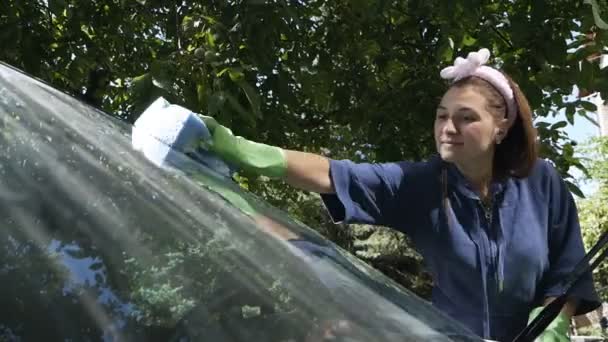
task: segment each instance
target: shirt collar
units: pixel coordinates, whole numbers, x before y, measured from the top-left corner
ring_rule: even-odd
[[[462,194],[472,199],[478,200],[480,199],[474,188],[471,184],[455,165],[455,164],[448,162],[444,162],[444,166],[446,167],[447,171],[448,185],[452,186],[456,189]],[[494,198],[495,197],[501,194],[505,189],[507,181],[503,180],[501,181],[493,181],[490,186],[490,192]]]

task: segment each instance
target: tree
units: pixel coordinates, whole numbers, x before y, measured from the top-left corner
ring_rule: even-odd
[[[593,180],[599,184],[598,190],[586,199],[579,201],[579,213],[585,245],[589,249],[597,242],[601,234],[608,230],[608,188],[608,138],[602,138],[594,139],[588,147],[588,155],[586,163],[588,166],[589,173]],[[599,265],[594,274],[596,286],[600,295],[604,300],[608,300],[608,266],[605,261]]]
[[[586,61],[586,57],[602,49],[607,38],[601,30],[592,37],[594,44],[583,34],[594,30],[591,9],[577,1],[540,2],[534,1],[501,2],[465,0],[453,1],[310,1],[305,4],[295,1],[225,1],[221,2],[105,1],[22,1],[8,0],[0,6],[3,50],[0,58],[62,88],[101,103],[108,112],[133,120],[142,108],[158,95],[164,95],[195,110],[213,115],[240,134],[283,146],[319,151],[324,146],[336,157],[358,157],[373,160],[422,159],[434,150],[430,130],[435,105],[445,86],[437,75],[454,57],[483,46],[491,49],[498,63],[519,82],[539,117],[553,115],[558,109],[566,108],[569,122],[593,109],[592,104],[579,100],[566,103],[562,96],[570,94],[572,87],[608,93],[608,84],[598,66]],[[564,173],[576,160],[569,158],[570,141],[559,133],[565,122],[552,127],[540,126],[546,153]]]

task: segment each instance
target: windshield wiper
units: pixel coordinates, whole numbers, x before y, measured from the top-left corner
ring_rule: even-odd
[[[598,241],[593,247],[576,266],[573,271],[563,282],[564,290],[562,294],[544,308],[538,316],[516,336],[513,342],[533,342],[559,314],[566,302],[571,291],[577,283],[586,273],[591,271],[599,265],[608,254],[608,247],[590,264],[589,263],[608,242],[608,229],[601,236]]]

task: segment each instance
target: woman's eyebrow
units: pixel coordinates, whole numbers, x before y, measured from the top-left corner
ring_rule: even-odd
[[[457,110],[458,111],[476,111],[472,108],[467,106],[459,106]],[[448,108],[444,107],[446,106],[440,105],[436,108],[438,109],[442,109],[446,110]]]
[[[472,111],[474,112],[475,110],[473,108],[465,106],[461,106],[456,110],[459,111]]]
[[[470,113],[477,114],[478,112],[474,109],[470,107],[469,107],[464,106],[459,108],[455,111],[458,113]]]

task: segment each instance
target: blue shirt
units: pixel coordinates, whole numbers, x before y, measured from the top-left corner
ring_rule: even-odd
[[[388,226],[408,234],[416,248],[424,258],[426,265],[434,280],[432,299],[434,305],[484,338],[510,342],[526,324],[531,309],[542,304],[544,298],[562,294],[563,289],[560,283],[585,255],[575,203],[563,180],[549,163],[539,159],[530,175],[525,178],[510,178],[492,184],[493,208],[484,208],[478,196],[466,179],[453,164],[444,162],[437,155],[424,162],[404,162],[377,164],[357,164],[347,160],[330,160],[330,172],[336,194],[321,195],[334,221]],[[572,296],[580,301],[576,314],[583,314],[596,308],[600,303],[594,288],[591,273],[587,273],[572,292]]]

